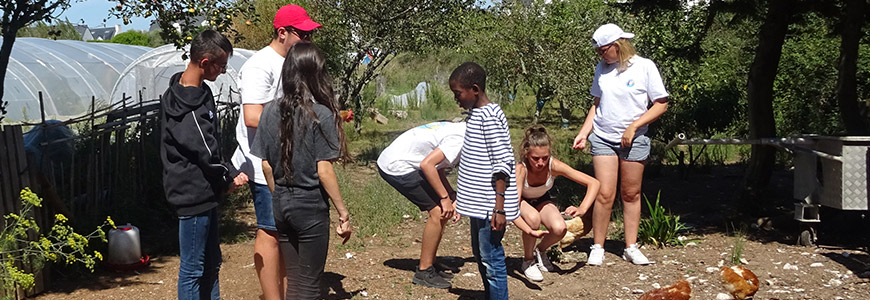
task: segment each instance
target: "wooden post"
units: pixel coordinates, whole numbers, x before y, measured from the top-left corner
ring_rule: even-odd
[[[144,133],[145,117],[146,113],[142,110],[143,104],[143,100],[142,89],[138,90],[139,100],[139,107],[140,113],[138,122],[139,138],[139,145],[137,157],[138,165],[137,172],[138,176],[133,181],[136,185],[138,203],[144,203],[143,193],[144,195],[144,181],[140,179],[147,175],[144,173],[145,165],[144,143],[145,138]]]
[[[45,124],[45,116],[44,103],[42,91],[39,91],[38,94],[40,107],[41,119],[41,123],[44,124]]]
[[[95,118],[95,96],[92,95],[91,104],[91,119],[90,126],[92,130],[93,130]]]

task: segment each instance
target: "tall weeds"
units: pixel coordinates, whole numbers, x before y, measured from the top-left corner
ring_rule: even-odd
[[[659,247],[663,247],[671,245],[684,245],[684,242],[678,238],[678,233],[683,230],[687,229],[686,225],[680,221],[680,217],[671,214],[665,211],[665,208],[660,205],[660,198],[661,192],[659,191],[654,205],[644,194],[644,199],[649,210],[649,216],[640,220],[638,235],[641,242],[645,244],[650,244]]]

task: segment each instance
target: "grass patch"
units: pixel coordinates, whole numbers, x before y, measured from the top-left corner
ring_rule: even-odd
[[[374,235],[385,236],[398,224],[404,220],[403,216],[408,215],[416,219],[419,214],[419,209],[378,176],[372,169],[355,166],[349,166],[335,168],[341,192],[350,213],[352,222],[355,227],[355,234],[358,238],[352,240],[355,244],[350,246],[362,246],[363,239]]]
[[[684,245],[684,241],[678,238],[678,233],[683,230],[687,229],[686,225],[680,221],[680,217],[665,211],[665,208],[660,205],[660,191],[654,204],[644,195],[644,199],[649,210],[650,215],[646,218],[641,219],[638,230],[638,236],[640,241],[645,244],[650,244],[661,248],[670,245]]]
[[[733,235],[734,239],[732,247],[732,251],[730,257],[730,262],[734,265],[742,265],[742,256],[744,248],[745,242],[747,241],[747,237],[745,225],[739,228],[733,230]]]

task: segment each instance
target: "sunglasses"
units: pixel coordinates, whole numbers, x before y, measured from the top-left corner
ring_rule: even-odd
[[[311,38],[313,34],[313,30],[311,31],[304,31],[296,29],[294,29],[293,32],[302,40],[309,41]]]
[[[614,44],[611,44],[604,46],[597,48],[596,49],[596,53],[597,51],[598,55],[601,55],[608,51]]]

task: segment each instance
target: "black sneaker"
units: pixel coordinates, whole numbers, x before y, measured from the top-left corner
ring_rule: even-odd
[[[451,287],[451,283],[444,278],[437,273],[439,273],[433,266],[424,270],[417,270],[414,275],[412,283],[432,288],[444,289],[448,289]]]
[[[433,265],[438,272],[439,276],[448,280],[452,280],[454,277],[454,272],[458,272],[460,270],[452,268],[446,265],[441,263],[435,262],[434,265]]]

